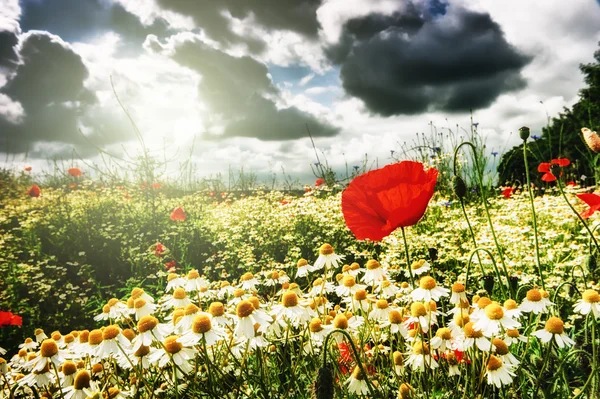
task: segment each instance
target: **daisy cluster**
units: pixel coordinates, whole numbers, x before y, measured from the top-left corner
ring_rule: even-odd
[[[100,393],[109,398],[116,398],[205,394],[212,397],[233,397],[258,394],[264,368],[282,368],[281,355],[304,368],[317,370],[324,350],[335,361],[335,380],[331,382],[341,394],[362,396],[393,389],[403,398],[421,390],[431,390],[437,381],[458,384],[476,394],[484,389],[480,383],[484,379],[491,390],[515,383],[520,376],[520,365],[528,355],[527,348],[547,348],[548,356],[558,357],[574,345],[574,330],[568,331],[547,291],[530,288],[522,300],[506,299],[502,302],[486,294],[471,295],[463,282],[456,281],[448,288],[438,284],[435,268],[425,260],[414,261],[406,274],[417,282],[415,286],[405,281],[393,281],[388,267],[373,259],[362,264],[344,264],[344,256],[338,255],[330,244],[323,244],[314,263],[300,258],[294,273],[276,270],[255,274],[248,272],[235,281],[211,281],[194,269],[182,274],[168,273],[164,295],[155,299],[141,288],[134,288],[126,299],[110,299],[95,318],[102,326],[96,329],[46,333],[39,329],[19,346],[19,351],[10,360],[0,359],[1,386],[4,391],[15,389],[24,398],[35,390],[66,399],[84,399]],[[600,319],[600,296],[595,289],[584,290],[573,310],[595,323]],[[310,386],[306,379],[298,378],[287,387],[298,396]]]

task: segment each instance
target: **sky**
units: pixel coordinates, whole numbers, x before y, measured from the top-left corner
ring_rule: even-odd
[[[307,130],[312,134],[321,161],[340,171],[369,159],[370,166],[393,162],[392,156],[414,146],[418,137],[471,131],[471,116],[491,153],[505,151],[518,143],[518,128],[526,124],[538,136],[548,117],[575,103],[584,82],[578,65],[591,62],[600,42],[600,4],[595,0],[534,0],[205,0],[0,0],[0,162],[17,167],[32,165],[38,172],[49,167],[50,160],[66,160],[70,166],[102,165],[107,158],[134,158],[141,153],[141,142],[156,156],[168,161],[167,175],[175,175],[181,162],[189,159],[200,177],[242,168],[262,176],[284,172],[305,181],[311,180],[315,154]],[[139,135],[133,127],[127,115],[135,122]]]

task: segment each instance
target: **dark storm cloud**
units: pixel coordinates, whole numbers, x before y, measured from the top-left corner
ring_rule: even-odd
[[[123,37],[123,49],[134,52],[140,52],[142,44],[148,34],[153,34],[159,37],[167,36],[170,32],[165,21],[159,18],[150,26],[143,26],[138,17],[125,10],[122,5],[108,0],[29,0],[21,1],[22,13],[20,20],[20,24],[23,31],[34,30],[45,30],[57,35],[67,42],[83,41],[108,32],[114,32]]]
[[[87,108],[95,104],[97,100],[94,93],[84,87],[84,82],[88,75],[88,71],[80,56],[57,37],[47,33],[34,31],[25,34],[19,47],[20,64],[15,68],[15,73],[0,92],[22,105],[25,114],[21,123],[15,123],[0,117],[0,138],[5,152],[20,153],[29,151],[35,142],[54,142],[72,144],[84,148],[90,146],[78,130],[79,119]],[[97,141],[103,141],[102,137],[97,137]]]
[[[436,7],[435,15],[431,15],[428,10],[420,10],[410,2],[404,9],[389,16],[374,14],[348,21],[344,26],[339,43],[327,49],[328,58],[340,66],[340,76],[346,93],[361,99],[372,112],[386,116],[398,114],[415,114],[427,111],[458,112],[487,107],[502,93],[524,87],[525,83],[519,72],[531,59],[519,52],[507,42],[500,27],[489,15],[452,7],[444,8]]]
[[[0,67],[4,67],[9,69],[13,69],[16,64],[18,60],[18,56],[15,47],[18,42],[18,36],[16,32],[8,31],[9,30],[4,31],[0,30]]]
[[[233,137],[238,136],[258,138],[262,140],[287,140],[306,137],[306,123],[314,136],[331,136],[337,134],[337,129],[294,107],[278,109],[273,101],[265,97],[278,95],[278,91],[267,75],[268,70],[265,65],[248,56],[235,57],[214,49],[197,39],[178,44],[172,58],[180,64],[199,72],[202,77],[199,87],[200,96],[209,106],[212,113],[218,115],[226,123],[225,132],[218,137]]]
[[[269,29],[278,29],[294,31],[312,38],[317,38],[319,26],[317,19],[316,12],[322,0],[280,0],[274,1],[252,0],[191,1],[185,0],[157,0],[161,8],[192,17],[197,25],[204,30],[213,40],[228,44],[233,44],[242,42],[247,44],[252,52],[259,52],[264,48],[265,43],[255,38],[241,37],[232,31],[228,20],[222,13],[229,12],[233,17],[242,19],[252,14],[257,23]]]

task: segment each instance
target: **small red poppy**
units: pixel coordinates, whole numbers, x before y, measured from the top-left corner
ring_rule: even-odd
[[[503,194],[504,198],[508,198],[507,199],[511,197],[514,190],[512,187],[508,187],[510,188],[507,188],[502,191],[502,196]]]
[[[549,163],[541,163],[538,167],[538,172],[544,173],[544,174],[541,179],[542,181],[547,182],[551,182],[556,181],[557,178],[551,173],[550,168],[551,164]]]
[[[286,199],[281,199],[280,202],[281,205],[286,205],[290,203],[291,203],[291,201]]]
[[[162,184],[157,182],[153,183],[152,183],[151,187],[153,188],[151,189],[158,189],[162,188]]]
[[[566,186],[569,187],[575,187],[577,184],[573,181],[571,181],[567,183]]]
[[[425,171],[422,163],[411,161],[403,161],[367,173],[356,177],[342,194],[342,210],[347,226],[359,240],[369,239],[375,241],[379,241],[393,232],[396,228],[411,226],[417,223],[423,216],[434,191],[438,174],[438,170],[431,168]]]
[[[31,166],[27,166],[23,169],[28,172],[32,170],[32,167]]]
[[[68,169],[68,174],[74,177],[78,177],[82,176],[82,171],[78,168],[75,167],[73,168]]]
[[[592,215],[597,211],[600,210],[600,195],[593,193],[584,193],[580,194],[577,194],[577,197],[586,203],[590,207],[580,214],[582,218],[588,218]]]
[[[315,187],[318,187],[324,184],[325,182],[326,181],[322,178],[318,178],[315,182]]]
[[[554,164],[556,164],[562,167],[565,167],[570,165],[570,161],[566,158],[559,158],[555,159],[552,159],[551,163]]]
[[[178,207],[171,212],[170,219],[174,221],[185,221],[186,219],[186,215],[183,209],[184,208]]]
[[[165,263],[164,265],[165,269],[169,272],[174,272],[176,269],[176,262],[175,260],[171,260],[171,261]]]
[[[40,187],[34,184],[33,184],[27,192],[27,194],[31,197],[36,197],[36,198],[40,196],[41,191]]]
[[[157,242],[154,247],[154,255],[158,257],[162,257],[166,251],[166,247],[162,244],[158,242]]]
[[[22,317],[18,315],[13,314],[12,312],[6,311],[0,311],[0,327],[7,326],[22,326]]]

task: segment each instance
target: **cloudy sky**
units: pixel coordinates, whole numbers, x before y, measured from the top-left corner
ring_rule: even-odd
[[[490,151],[502,151],[517,143],[517,129],[526,123],[536,134],[550,116],[575,102],[583,81],[577,66],[592,61],[600,39],[600,6],[597,0],[502,0],[95,0],[0,0],[0,162],[47,167],[47,159],[71,159],[74,153],[88,162],[99,162],[99,149],[119,157],[135,156],[140,150],[139,139],[119,104],[112,88],[139,128],[144,143],[157,155],[172,160],[171,171],[175,171],[179,161],[190,156],[201,176],[241,167],[263,175],[284,170],[307,180],[315,157],[307,131],[308,126],[322,157],[336,168],[360,164],[365,156],[381,165],[391,161],[390,150],[398,153],[411,146],[417,133],[431,134],[431,122],[439,131],[470,129],[470,109]]]

